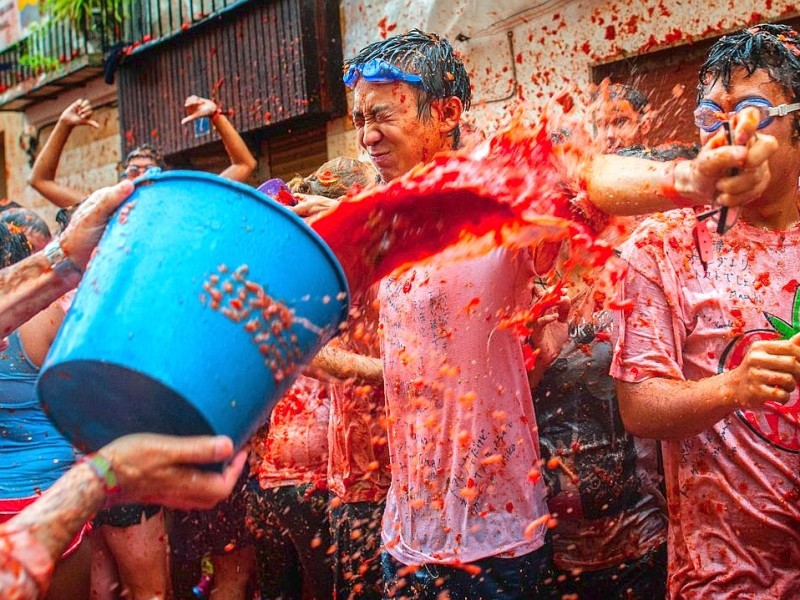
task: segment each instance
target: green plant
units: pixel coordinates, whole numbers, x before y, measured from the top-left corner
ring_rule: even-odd
[[[42,70],[47,71],[51,71],[56,70],[59,66],[59,62],[57,59],[39,54],[26,54],[19,57],[18,62],[20,66],[36,71]]]
[[[59,62],[56,58],[52,56],[52,52],[47,43],[47,36],[52,24],[51,19],[46,19],[41,22],[32,25],[29,34],[21,43],[18,63],[21,67],[29,69],[35,72],[56,70],[59,66]]]
[[[123,7],[123,0],[44,0],[44,10],[56,20],[69,20],[78,28],[92,23],[93,15],[105,11],[105,18],[118,23],[122,23]]]

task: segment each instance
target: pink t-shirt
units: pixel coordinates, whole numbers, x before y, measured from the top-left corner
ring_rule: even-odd
[[[353,380],[331,383],[331,408],[328,435],[329,452],[328,475],[328,488],[344,503],[384,501],[391,479],[389,464],[385,401],[383,386],[373,386]],[[377,333],[378,312],[373,306],[377,291],[376,285],[368,293],[358,309],[351,310],[347,330],[330,344],[364,356],[379,357]]]
[[[530,263],[506,249],[498,248],[481,257],[453,262],[448,265],[419,267],[382,282],[379,295],[392,479],[383,520],[383,541],[388,552],[403,564],[469,562],[492,556],[518,556],[536,550],[544,544],[545,522],[547,513],[544,482],[531,483],[529,473],[539,467],[539,442],[521,343],[515,333],[499,325],[501,317],[530,304]]]
[[[620,319],[620,333],[611,370],[613,377],[632,383],[656,377],[680,380],[699,380],[738,366],[750,342],[779,337],[774,327],[785,321],[787,331],[798,328],[796,307],[800,307],[800,230],[769,232],[740,222],[721,239],[713,234],[715,253],[706,270],[697,255],[692,234],[695,218],[690,211],[676,211],[646,221],[626,247],[625,255],[631,266],[624,284],[624,297],[633,301],[633,310]],[[724,599],[747,598],[796,598],[800,587],[800,451],[798,398],[795,391],[782,417],[776,409],[735,411],[699,435],[684,440],[663,442],[670,519],[669,546],[669,590],[671,598]]]
[[[275,405],[270,416],[268,430],[257,433],[252,440],[254,453],[253,474],[257,476],[261,487],[265,489],[277,487],[302,485],[312,483],[324,488],[327,474],[327,432],[330,403],[328,385],[312,378],[301,375],[289,390]]]

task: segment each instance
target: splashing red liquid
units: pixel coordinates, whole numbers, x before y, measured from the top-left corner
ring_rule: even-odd
[[[515,125],[467,153],[440,154],[430,162],[385,185],[347,199],[315,221],[312,226],[333,250],[343,267],[354,297],[378,280],[399,268],[426,260],[456,243],[472,256],[487,251],[486,243],[477,244],[478,238],[494,232],[494,245],[522,246],[571,238],[573,254],[581,245],[590,251],[583,258],[586,263],[596,250],[587,228],[573,220],[569,196],[564,190],[558,162],[545,120],[531,130]]]

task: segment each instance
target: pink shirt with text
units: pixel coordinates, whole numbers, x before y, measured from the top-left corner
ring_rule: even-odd
[[[769,232],[740,222],[722,238],[714,235],[714,258],[704,267],[696,253],[692,235],[695,219],[691,211],[676,211],[647,220],[626,247],[624,255],[630,266],[623,291],[634,307],[620,319],[620,332],[610,373],[620,380],[637,383],[653,377],[680,380],[699,380],[736,367],[753,341],[779,338],[798,328],[800,315],[800,230]],[[672,598],[722,599],[749,598],[796,598],[800,585],[800,412],[796,391],[786,406],[768,406],[763,410],[737,410],[699,435],[683,440],[662,442],[670,518],[669,547],[669,593]]]

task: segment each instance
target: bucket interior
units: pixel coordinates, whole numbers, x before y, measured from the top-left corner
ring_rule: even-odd
[[[49,401],[43,403],[45,410],[56,425],[80,450],[87,452],[95,451],[119,437],[121,433],[148,432],[169,435],[215,435],[215,431],[190,402],[171,389],[155,379],[137,371],[108,362],[82,360],[62,363],[42,374],[39,384]],[[59,418],[71,412],[75,414],[91,414],[93,418],[79,422]],[[131,406],[131,398],[135,398],[136,406]]]

